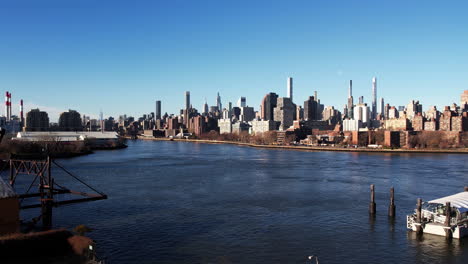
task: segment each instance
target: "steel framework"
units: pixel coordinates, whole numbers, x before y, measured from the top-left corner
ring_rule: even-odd
[[[16,180],[19,175],[26,175],[35,176],[25,193],[17,195],[20,201],[20,209],[41,208],[42,227],[45,231],[52,227],[52,208],[62,205],[85,202],[98,200],[107,199],[107,195],[97,190],[89,185],[58,164],[48,156],[46,159],[33,160],[13,159],[9,160],[10,171],[9,180],[12,187],[16,189],[15,186]],[[96,193],[90,193],[74,191],[57,184],[52,176],[52,165],[54,165],[76,180]],[[80,196],[82,197],[80,198],[58,201],[53,197],[58,194],[72,194]],[[40,197],[40,203],[22,205],[25,198]],[[37,192],[29,193],[38,180],[39,179]]]

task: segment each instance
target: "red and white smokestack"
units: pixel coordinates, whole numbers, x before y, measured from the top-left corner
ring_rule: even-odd
[[[9,109],[9,95],[8,90],[5,94],[5,116],[8,121]]]

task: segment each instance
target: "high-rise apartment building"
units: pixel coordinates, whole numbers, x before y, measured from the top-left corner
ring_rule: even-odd
[[[407,117],[411,120],[412,120],[414,116],[415,116],[419,113],[422,113],[422,104],[419,103],[419,101],[411,100],[409,104],[407,106],[405,110],[406,110]]]
[[[246,98],[244,97],[240,97],[237,103],[237,107],[246,107]]]
[[[47,131],[49,128],[49,118],[47,112],[43,111],[41,111],[38,109],[32,109],[31,111],[26,114],[26,119],[25,130],[28,131]]]
[[[292,126],[296,110],[296,106],[292,103],[291,98],[285,97],[281,97],[283,98],[278,98],[277,102],[277,106],[274,109],[274,121],[276,121],[280,122],[280,126],[279,129],[281,130],[285,130]]]
[[[387,103],[384,107],[384,114],[383,112],[384,119],[389,119],[389,113],[390,105]]]
[[[64,112],[60,115],[59,120],[59,128],[63,131],[80,131],[83,129],[81,117],[80,113],[74,110],[69,110],[68,112]]]
[[[277,105],[278,94],[274,93],[270,93],[265,95],[262,101],[261,108],[261,119],[264,120],[273,120],[274,118],[274,109]]]
[[[315,96],[310,96],[308,100],[304,101],[304,119],[307,120],[317,120],[318,113],[317,112],[318,108],[317,106],[317,102],[314,97]]]
[[[239,120],[242,121],[247,122],[252,121],[255,117],[255,112],[253,107],[240,107],[241,112]]]
[[[356,120],[366,123],[369,121],[370,117],[370,113],[369,108],[367,105],[368,104],[360,104],[362,103],[358,104],[354,107],[354,120]]]

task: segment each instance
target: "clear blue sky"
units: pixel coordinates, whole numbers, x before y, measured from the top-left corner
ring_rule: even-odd
[[[378,77],[378,98],[382,97],[393,106],[407,104],[410,99],[420,99],[425,110],[430,105],[444,106],[454,102],[459,103],[462,91],[468,88],[468,1],[460,1],[205,1],[169,1],[28,0],[0,0],[0,92],[9,91],[13,94],[14,114],[18,109],[18,100],[23,97],[26,109],[38,106],[51,112],[51,119],[56,118],[56,112],[69,108],[97,116],[102,107],[105,116],[124,114],[136,116],[154,111],[154,100],[162,100],[163,112],[176,113],[184,104],[184,91],[191,91],[193,106],[200,110],[206,96],[210,105],[215,105],[216,93],[220,92],[224,106],[229,101],[236,102],[239,96],[246,96],[248,105],[257,109],[264,94],[272,91],[286,97],[286,78],[291,75],[294,79],[294,101],[300,104],[317,89],[322,103],[341,109],[346,102],[349,79],[353,79],[355,99],[362,94],[370,104],[372,76]]]

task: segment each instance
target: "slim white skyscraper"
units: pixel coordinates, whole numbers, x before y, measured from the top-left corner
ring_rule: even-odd
[[[287,82],[287,97],[291,99],[291,102],[293,102],[293,79],[292,77],[288,77]]]
[[[372,82],[372,119],[376,119],[377,115],[377,81],[376,77],[373,77]]]

